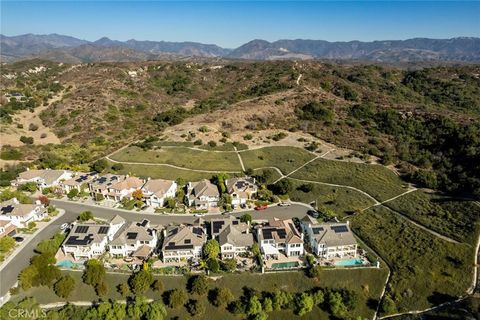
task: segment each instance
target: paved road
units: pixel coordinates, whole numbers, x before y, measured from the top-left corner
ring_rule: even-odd
[[[4,296],[15,283],[21,270],[29,265],[29,261],[34,253],[33,251],[39,241],[52,237],[56,232],[60,230],[60,225],[66,222],[70,222],[75,220],[80,212],[87,210],[93,211],[94,216],[101,218],[109,219],[118,214],[128,221],[140,221],[146,218],[155,224],[167,225],[171,223],[188,223],[193,221],[196,217],[184,215],[166,215],[139,213],[134,211],[128,211],[101,207],[78,203],[55,200],[51,199],[51,203],[60,208],[66,210],[65,214],[42,230],[0,271],[0,296]],[[252,214],[253,219],[259,220],[274,217],[282,218],[303,217],[309,208],[307,205],[293,204],[288,207],[271,207],[263,211],[250,211],[234,214],[236,217],[246,213]],[[218,213],[217,215],[204,215],[205,220],[209,220],[213,217],[219,217]]]

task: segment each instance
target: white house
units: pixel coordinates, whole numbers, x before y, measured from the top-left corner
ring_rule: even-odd
[[[253,236],[250,232],[250,224],[241,222],[238,218],[231,216],[219,218],[210,220],[210,229],[211,237],[219,242],[220,250],[221,259],[234,258],[243,253],[247,253],[254,243]]]
[[[186,225],[170,226],[164,229],[164,239],[162,247],[162,258],[164,262],[179,262],[183,260],[191,260],[200,259],[202,256],[202,248],[207,239],[204,227],[200,223],[195,225]]]
[[[141,189],[147,206],[158,207],[163,207],[166,199],[175,197],[177,188],[177,184],[175,181],[159,179],[151,179],[146,182]]]
[[[187,186],[187,197],[189,206],[193,206],[197,209],[207,209],[217,207],[220,196],[217,186],[212,184],[209,180],[205,179],[198,182],[189,182]]]
[[[303,234],[297,230],[292,220],[291,219],[281,220],[274,218],[268,221],[265,225],[258,225],[256,228],[256,236],[262,252],[266,259],[271,258],[277,258],[281,253],[288,257],[293,256],[300,256],[304,254],[303,238]]]
[[[240,178],[236,178],[228,179],[225,182],[227,190],[230,195],[232,200],[231,204],[235,207],[242,204],[246,204],[247,200],[250,200],[257,193],[258,189],[255,183],[255,178],[251,177],[244,177]]]
[[[120,201],[124,198],[127,197],[127,198],[131,197],[132,193],[137,190],[141,189],[145,182],[141,179],[136,177],[131,176],[127,176],[124,180],[114,183],[107,188],[106,198],[110,200],[116,201]]]
[[[356,257],[357,253],[357,242],[355,239],[347,221],[347,223],[319,223],[314,219],[308,215],[301,220],[302,228],[308,236],[313,253],[320,257],[327,258],[327,259],[349,257]]]
[[[116,216],[108,223],[97,224],[93,221],[88,221],[84,223],[75,223],[67,237],[62,244],[62,251],[66,254],[71,254],[75,260],[89,259],[100,256],[106,251],[108,242],[113,240],[114,236],[120,229],[124,225],[125,221],[122,217]]]
[[[28,170],[19,174],[16,180],[12,181],[12,185],[16,186],[30,182],[34,182],[41,189],[48,187],[54,187],[59,186],[61,181],[71,179],[73,174],[71,171],[65,170],[57,170],[45,169],[43,170]]]
[[[72,178],[62,181],[58,184],[65,194],[67,194],[73,189],[77,189],[80,193],[84,189],[88,189],[88,187],[89,183],[93,181],[97,176],[97,174],[93,172],[89,173],[77,172],[75,172]]]
[[[41,220],[47,216],[47,212],[45,208],[41,205],[33,204],[22,204],[15,198],[1,203],[0,214],[0,220],[7,221],[11,221],[16,227],[23,228],[27,227],[28,223]]]
[[[155,248],[156,248],[158,239],[156,230],[150,227],[150,224],[148,220],[143,220],[141,223],[133,222],[126,223],[115,235],[112,241],[108,244],[109,252],[116,257],[124,257],[131,256],[143,259],[147,259]]]

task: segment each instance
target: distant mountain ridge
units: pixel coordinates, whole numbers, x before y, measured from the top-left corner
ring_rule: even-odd
[[[6,62],[32,58],[43,58],[55,61],[69,62],[126,61],[135,61],[156,59],[167,56],[222,57],[226,58],[260,60],[295,59],[331,59],[360,60],[382,62],[453,61],[480,62],[480,38],[470,37],[461,37],[449,39],[440,39],[418,38],[403,40],[390,40],[367,42],[356,41],[342,42],[330,42],[322,40],[280,40],[273,42],[262,40],[253,40],[233,50],[220,47],[216,45],[193,42],[141,41],[136,40],[118,41],[104,37],[92,42],[58,34],[42,35],[26,34],[17,36],[10,36],[0,35],[1,60]]]

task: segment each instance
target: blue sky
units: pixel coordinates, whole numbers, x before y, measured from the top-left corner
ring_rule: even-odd
[[[387,2],[349,1],[325,2],[327,1],[293,2],[284,1],[240,2],[204,2],[200,1],[188,2],[171,1],[167,2],[152,1],[148,2],[110,1],[91,2],[87,1],[62,1],[52,2],[36,1],[30,2],[1,0],[1,34],[14,35],[29,33],[43,34],[54,33],[69,35],[88,40],[95,40],[103,36],[118,40],[138,39],[142,40],[189,41],[217,44],[221,46],[233,48],[253,39],[264,39],[270,41],[281,39],[319,39],[331,41],[404,39],[416,37],[447,38],[462,36],[480,36],[480,1],[416,1],[412,2],[398,1]]]

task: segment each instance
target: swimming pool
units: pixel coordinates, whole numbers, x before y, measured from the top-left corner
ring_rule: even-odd
[[[362,259],[358,258],[353,258],[351,259],[345,259],[339,260],[334,263],[335,266],[354,266],[363,265],[364,263],[364,261]]]
[[[81,264],[73,263],[72,261],[66,260],[62,260],[64,261],[57,262],[56,266],[57,265],[59,267],[69,269],[79,269],[83,267],[83,265]]]
[[[271,268],[274,269],[284,269],[295,268],[299,267],[299,263],[297,262],[284,262],[282,263],[273,263]]]

